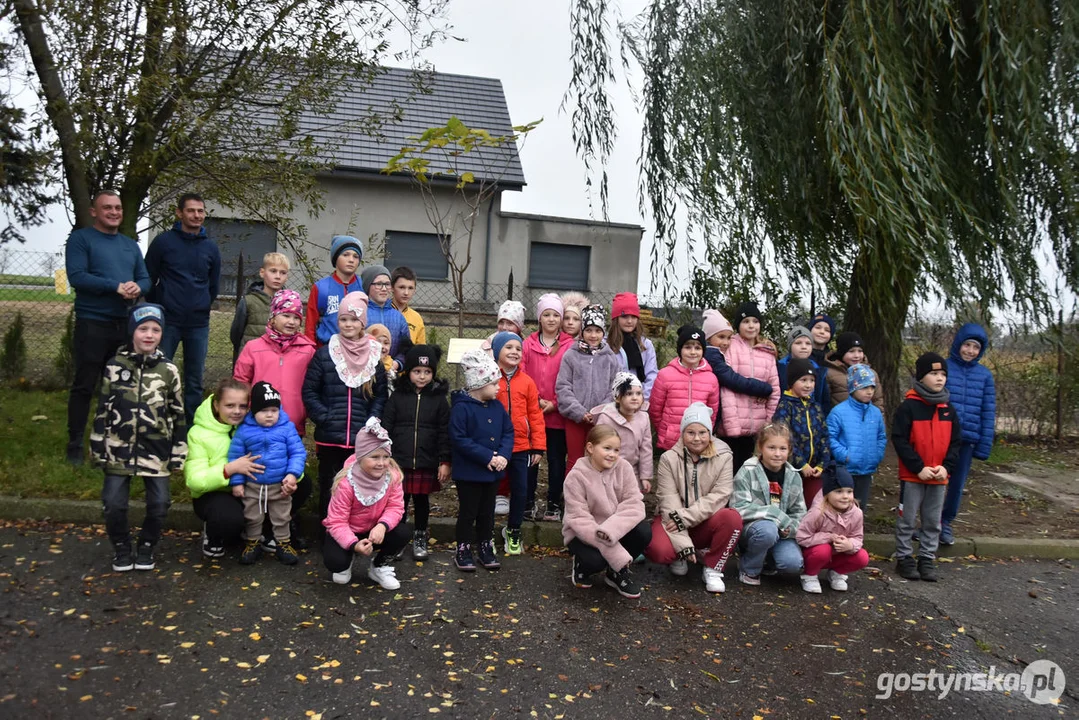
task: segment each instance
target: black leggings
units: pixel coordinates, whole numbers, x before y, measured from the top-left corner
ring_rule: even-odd
[[[410,499],[411,499],[414,505],[414,525],[416,531],[425,531],[428,529],[430,510],[430,496],[426,494],[404,494],[404,506],[406,518]]]
[[[571,554],[577,557],[579,569],[585,573],[591,575],[608,567],[607,562],[598,548],[574,537],[567,546]],[[652,540],[652,526],[648,519],[642,521],[618,540],[624,549],[634,558],[642,554]],[[611,568],[617,572],[623,568]]]
[[[213,547],[221,547],[228,543],[242,538],[245,527],[243,512],[243,501],[233,496],[229,489],[208,492],[194,499],[192,503],[196,516],[205,522],[208,544]]]
[[[494,511],[497,482],[473,482],[456,480],[455,484],[457,488],[459,507],[456,528],[456,543],[484,542],[492,540],[494,525]]]
[[[390,564],[397,552],[404,548],[411,539],[411,532],[407,523],[401,522],[391,530],[387,531],[381,545],[377,546],[378,551],[372,559],[372,565],[381,566]],[[332,572],[341,572],[350,567],[355,557],[355,553],[351,549],[342,548],[331,535],[327,532],[323,545],[323,558],[326,568]],[[360,540],[368,537],[369,532],[356,534]]]

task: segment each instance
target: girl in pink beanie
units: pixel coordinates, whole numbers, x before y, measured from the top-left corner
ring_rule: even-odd
[[[651,341],[643,336],[640,326],[640,309],[636,293],[622,292],[614,297],[612,305],[612,321],[608,336],[608,343],[615,354],[619,355],[621,369],[635,374],[642,384],[645,402],[649,399],[658,371],[656,352]]]

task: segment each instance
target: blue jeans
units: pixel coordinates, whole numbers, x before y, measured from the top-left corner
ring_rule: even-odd
[[[183,328],[167,323],[162,335],[160,349],[170,360],[174,360],[178,346],[183,343],[183,379],[185,415],[188,427],[192,425],[194,413],[203,400],[203,375],[206,357],[208,351],[209,327]]]
[[[759,576],[763,570],[766,559],[771,556],[777,572],[784,574],[799,574],[803,566],[803,558],[801,550],[793,537],[781,539],[778,526],[772,520],[762,519],[752,522],[743,529],[739,542],[741,572],[754,577]]]
[[[950,524],[958,514],[964,487],[972,465],[975,443],[961,442],[958,461],[955,470],[949,478],[946,496],[942,512],[942,522]]]
[[[529,451],[513,452],[506,469],[510,488],[510,510],[507,523],[508,528],[520,529],[526,508],[529,469],[528,462],[530,455]]]

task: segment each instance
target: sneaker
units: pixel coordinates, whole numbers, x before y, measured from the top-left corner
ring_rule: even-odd
[[[619,594],[626,598],[633,599],[639,598],[641,594],[641,588],[639,584],[633,580],[628,567],[627,567],[616,573],[611,567],[606,570],[604,580],[607,585],[617,590]]]
[[[937,582],[937,578],[935,562],[933,558],[923,557],[919,557],[917,561],[917,572],[922,581],[933,582]]]
[[[294,549],[302,551],[308,550],[310,545],[308,541],[299,533],[298,520],[294,518],[290,521],[289,525],[291,538],[291,544]]]
[[[828,575],[829,586],[835,591],[844,592],[848,591],[848,586],[847,582],[848,576],[829,570]]]
[[[203,555],[207,558],[215,559],[223,557],[225,553],[224,547],[218,544],[211,543],[206,528],[206,524],[204,523],[202,534],[202,549]]]
[[[751,586],[760,586],[761,584],[760,577],[750,575],[744,572],[740,572],[739,577],[740,583]]]
[[[521,529],[516,529],[508,528],[502,528],[502,534],[505,544],[505,553],[507,556],[514,555],[522,555]]]
[[[428,545],[428,531],[416,530],[414,534],[412,545],[412,553],[415,560],[421,560],[425,559],[429,556]]]
[[[593,583],[590,575],[583,572],[579,567],[577,556],[573,556],[572,563],[571,580],[574,586],[578,588],[585,589],[591,588]]]
[[[509,497],[500,495],[496,496],[494,513],[497,515],[508,515],[510,510],[510,502]]]
[[[137,551],[134,566],[136,570],[146,571],[153,570],[155,566],[155,562],[153,553],[154,547],[150,542],[140,542]]]
[[[939,544],[946,546],[951,546],[955,544],[952,526],[950,522],[944,522],[942,526],[939,539]]]
[[[638,565],[642,565],[646,563],[646,558],[644,554],[640,554],[634,559],[633,563]]]
[[[492,540],[486,540],[480,544],[478,550],[479,562],[486,570],[498,570],[501,566],[494,549],[494,544]]]
[[[352,567],[351,564],[346,570],[332,573],[332,579],[335,584],[347,585],[351,582],[352,576]]]
[[[921,576],[918,571],[916,560],[911,556],[906,556],[901,558],[897,558],[896,565],[896,572],[903,578],[909,580],[920,580]]]
[[[549,504],[542,517],[543,521],[552,522],[561,522],[562,518],[561,509],[557,506],[553,506]]]
[[[77,442],[69,442],[66,449],[66,461],[73,466],[80,466],[84,464],[84,451],[82,441]]]
[[[473,557],[470,543],[458,543],[454,561],[455,564],[458,569],[467,572],[471,572],[475,571],[476,567]]]
[[[805,592],[815,594],[820,594],[822,591],[818,576],[802,574],[800,578],[802,588]]]
[[[290,540],[286,540],[277,544],[275,554],[278,561],[286,565],[295,565],[298,561],[298,555]]]
[[[688,562],[683,558],[679,558],[670,564],[670,570],[672,574],[679,577],[684,576],[688,573]]]
[[[400,588],[400,583],[395,576],[395,568],[391,565],[387,565],[379,566],[371,565],[368,570],[367,577],[380,585],[384,590],[396,590]]]
[[[254,539],[245,541],[245,546],[240,557],[240,564],[250,565],[255,563],[259,558],[263,552],[263,539]]]
[[[542,517],[542,513],[538,511],[537,507],[535,505],[531,505],[524,513],[523,518],[525,521],[534,522]]]
[[[134,561],[132,555],[131,550],[129,545],[115,547],[114,557],[112,563],[112,570],[118,572],[124,572],[131,571],[134,567]]]
[[[270,554],[276,553],[277,545],[276,539],[270,535],[265,535],[261,538],[260,542],[262,550]]]
[[[725,584],[723,578],[722,571],[710,567],[704,566],[702,574],[704,583],[707,591],[713,593],[725,593]]]

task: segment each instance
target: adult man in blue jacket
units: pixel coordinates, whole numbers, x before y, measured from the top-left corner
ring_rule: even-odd
[[[166,322],[160,348],[167,357],[173,359],[179,345],[183,343],[184,391],[185,414],[190,427],[195,411],[203,400],[203,373],[208,350],[210,309],[218,293],[221,260],[217,244],[209,238],[203,225],[206,216],[204,200],[196,193],[186,193],[179,198],[176,213],[177,220],[172,228],[156,236],[148,248],[146,263],[152,283],[151,299],[164,307]]]
[[[130,340],[127,328],[128,307],[141,295],[150,291],[150,280],[141,251],[136,242],[118,231],[123,218],[122,203],[117,192],[105,189],[94,196],[90,212],[94,220],[93,226],[74,230],[67,240],[65,265],[68,281],[77,294],[74,303],[75,320],[72,351],[76,374],[69,395],[67,461],[76,465],[82,464],[84,456],[83,440],[94,390],[109,359],[115,355],[119,347]]]

